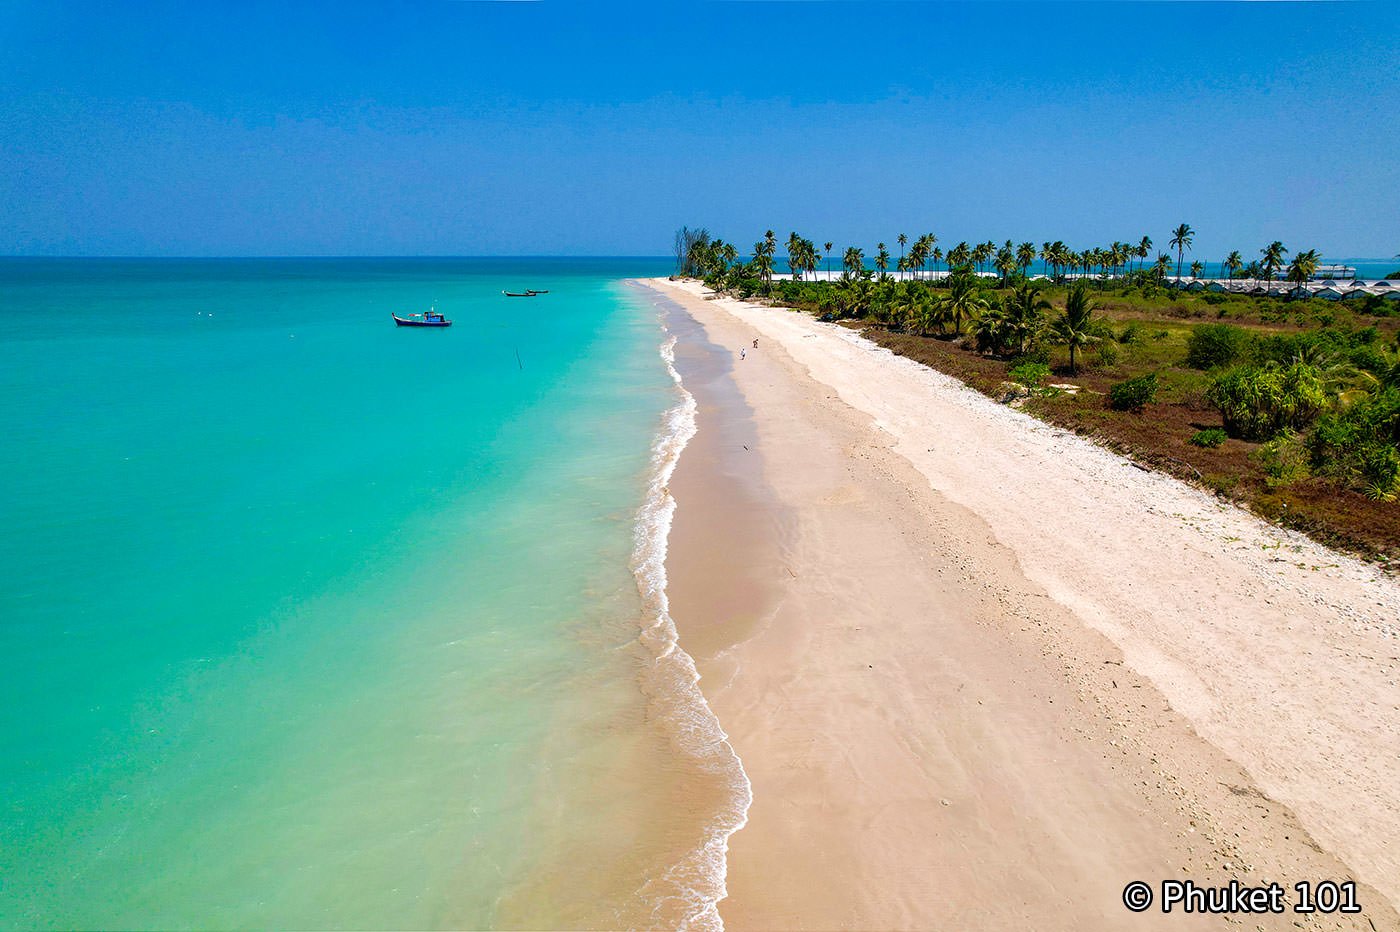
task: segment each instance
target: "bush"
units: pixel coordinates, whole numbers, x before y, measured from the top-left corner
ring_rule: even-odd
[[[1010,380],[1033,390],[1043,383],[1052,374],[1049,366],[1043,363],[1035,362],[1025,362],[1012,368],[1007,375]]]
[[[1295,432],[1285,431],[1262,446],[1254,453],[1254,459],[1260,463],[1266,475],[1268,485],[1273,486],[1287,485],[1308,477],[1308,465],[1304,451]]]
[[[1129,322],[1119,334],[1117,338],[1120,343],[1127,345],[1135,344],[1141,342],[1142,338],[1141,327],[1135,322]]]
[[[1400,496],[1400,389],[1388,388],[1369,396],[1344,409],[1321,417],[1307,444],[1309,460],[1313,471],[1359,489],[1373,499],[1388,501]]]
[[[1306,363],[1298,362],[1286,367],[1275,365],[1261,367],[1245,366],[1228,371],[1215,380],[1206,397],[1222,414],[1228,434],[1250,440],[1269,440],[1285,430],[1307,426],[1322,410],[1326,401],[1326,393],[1319,369]]]
[[[1155,400],[1158,384],[1156,372],[1115,384],[1111,387],[1108,395],[1110,407],[1116,410],[1123,410],[1139,412],[1149,403]]]
[[[1119,358],[1119,352],[1116,344],[1107,340],[1102,340],[1094,345],[1095,364],[1102,369],[1115,366]]]
[[[1206,324],[1194,328],[1188,341],[1187,364],[1196,369],[1206,370],[1233,364],[1243,359],[1250,345],[1250,333],[1245,329],[1227,324]]]
[[[1226,432],[1220,428],[1209,428],[1198,431],[1190,437],[1188,442],[1198,447],[1214,449],[1222,445],[1227,438]]]

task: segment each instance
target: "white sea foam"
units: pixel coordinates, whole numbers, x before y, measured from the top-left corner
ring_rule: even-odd
[[[753,792],[740,760],[699,687],[699,676],[692,658],[681,648],[669,608],[665,562],[669,534],[676,505],[667,486],[683,449],[696,433],[696,403],[675,367],[676,336],[670,335],[660,350],[680,399],[668,412],[652,451],[651,476],[644,503],[637,515],[632,566],[648,619],[639,638],[654,659],[643,681],[652,709],[667,729],[675,749],[715,777],[729,792],[728,801],[705,828],[701,843],[644,886],[638,893],[652,904],[653,916],[659,924],[675,923],[679,929],[723,930],[717,906],[726,895],[728,838],[745,825]]]

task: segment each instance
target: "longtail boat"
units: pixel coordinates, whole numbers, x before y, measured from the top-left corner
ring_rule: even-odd
[[[397,326],[404,327],[450,327],[453,323],[439,312],[431,311],[422,314],[411,314],[406,319],[390,312]]]

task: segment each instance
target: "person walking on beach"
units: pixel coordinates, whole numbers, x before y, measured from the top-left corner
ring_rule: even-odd
[[[758,347],[758,339],[754,338],[752,342],[752,344],[753,348],[757,349]]]
[[[746,349],[741,348],[741,360],[745,359],[746,357]]]

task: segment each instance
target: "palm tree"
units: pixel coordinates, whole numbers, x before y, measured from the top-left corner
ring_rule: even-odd
[[[1227,279],[1233,278],[1235,273],[1243,267],[1242,255],[1237,250],[1231,252],[1226,258],[1222,266]]]
[[[846,275],[850,278],[855,278],[863,271],[863,267],[864,258],[862,250],[857,247],[851,246],[845,252],[843,262]]]
[[[929,255],[930,260],[934,263],[934,271],[937,272],[937,266],[945,258],[941,247],[934,247]]]
[[[1165,282],[1166,271],[1170,266],[1171,259],[1169,255],[1165,253],[1159,253],[1154,266],[1154,272],[1159,283]]]
[[[935,258],[936,246],[938,239],[934,233],[930,232],[923,235],[921,238],[924,244],[923,257],[925,262],[931,261],[935,262],[935,272],[937,259]]]
[[[964,241],[959,243],[948,251],[947,257],[950,268],[964,266],[969,263],[971,256],[971,249],[967,243]]]
[[[928,245],[926,236],[920,236],[914,242],[909,251],[906,264],[911,270],[920,269],[925,265],[928,259]]]
[[[1001,276],[1001,285],[1005,286],[1013,269],[1017,268],[1013,244],[1008,240],[997,252],[995,257],[994,266]]]
[[[976,277],[963,271],[950,277],[950,290],[943,300],[943,308],[946,318],[951,320],[955,333],[960,332],[964,320],[974,317],[988,307],[988,302],[982,293]]]
[[[761,281],[766,284],[771,281],[772,257],[767,251],[765,243],[761,241],[754,244],[754,255],[753,264]]]
[[[1181,223],[1173,232],[1172,238],[1169,242],[1169,246],[1176,248],[1178,252],[1176,278],[1179,284],[1184,250],[1190,248],[1193,242],[1194,231],[1187,223]]]
[[[1289,252],[1280,241],[1275,241],[1260,251],[1263,258],[1263,265],[1269,285],[1271,286],[1274,274],[1282,265],[1284,256]]]
[[[1068,294],[1065,311],[1052,323],[1052,330],[1058,342],[1069,347],[1071,375],[1076,374],[1076,351],[1098,341],[1097,324],[1092,315],[1095,306],[1088,296],[1085,287],[1081,284],[1076,284]]]
[[[1204,267],[1202,262],[1198,260],[1194,260],[1190,267],[1191,274],[1193,278],[1199,278],[1202,272]]]
[[[897,237],[897,241],[900,247],[900,258],[898,267],[901,280],[903,280],[903,274],[905,270],[904,255],[904,250],[908,240],[907,235],[901,232]]]
[[[938,304],[929,296],[928,292],[922,292],[919,297],[915,299],[906,312],[906,326],[920,336],[925,336],[939,324]]]
[[[1136,250],[1136,254],[1140,260],[1144,263],[1150,254],[1153,247],[1153,242],[1149,236],[1143,236]]]
[[[995,249],[995,244],[991,243],[980,243],[973,247],[969,255],[971,260],[975,265],[980,275],[984,265],[993,257]]]
[[[1316,272],[1319,264],[1320,256],[1315,250],[1307,250],[1307,251],[1296,254],[1288,269],[1287,279],[1297,283],[1301,286],[1311,279]]]
[[[887,278],[887,272],[890,255],[884,242],[879,242],[877,245],[877,255],[875,263],[876,267],[880,274],[880,280]]]
[[[790,269],[790,273],[794,279],[798,278],[798,271],[801,261],[801,239],[795,231],[790,233],[789,239],[787,242],[787,261]]]
[[[833,248],[833,243],[828,241],[824,243],[825,261],[825,269],[828,279],[830,278],[830,264],[829,266],[830,255]]]
[[[1017,262],[1021,269],[1023,276],[1031,264],[1033,264],[1036,258],[1037,252],[1033,243],[1029,242],[1022,242],[1017,249]]]
[[[1040,295],[1040,285],[1032,283],[1022,283],[1005,299],[1003,308],[1006,322],[1011,337],[1015,342],[1017,355],[1025,355],[1029,344],[1033,343],[1044,327],[1044,313],[1052,309],[1051,303]]]

